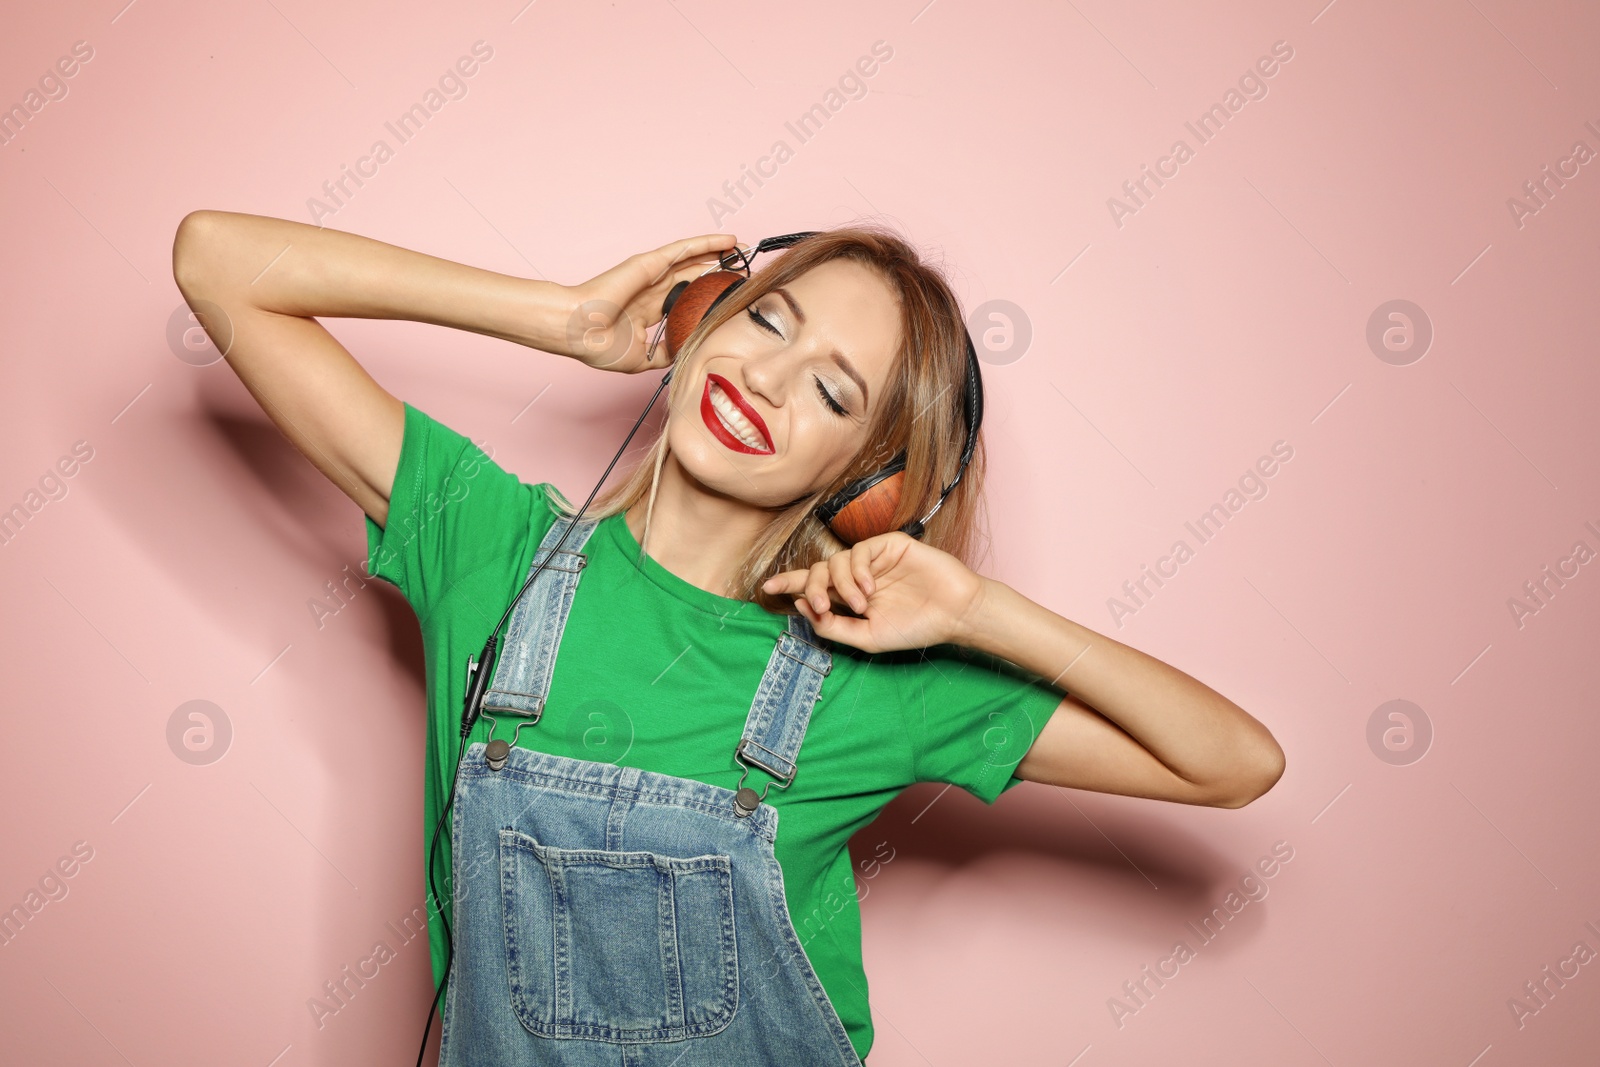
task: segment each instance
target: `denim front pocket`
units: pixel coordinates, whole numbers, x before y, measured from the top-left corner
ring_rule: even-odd
[[[714,854],[682,859],[646,851],[609,851],[547,847],[526,834],[507,828],[498,831],[506,961],[512,1007],[522,1026],[538,1036],[624,1042],[668,1041],[713,1035],[728,1027],[738,1005],[739,990],[730,857]]]

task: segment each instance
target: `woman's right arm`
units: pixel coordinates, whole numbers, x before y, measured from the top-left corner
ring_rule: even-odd
[[[185,299],[241,381],[282,433],[323,473],[382,527],[385,523],[404,432],[404,404],[381,387],[315,317],[400,318],[464,329],[625,373],[650,369],[644,358],[649,328],[659,321],[662,300],[675,282],[693,278],[735,243],[732,235],[701,235],[633,256],[586,283],[571,287],[483,270],[348,233],[276,218],[204,209],[188,214],[178,226],[173,249],[174,277]],[[581,309],[583,329],[574,333],[574,317]]]

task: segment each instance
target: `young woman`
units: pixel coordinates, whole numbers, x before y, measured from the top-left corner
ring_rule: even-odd
[[[572,287],[487,272],[345,233],[255,216],[202,210],[183,219],[174,242],[174,277],[228,362],[282,433],[368,515],[369,570],[402,590],[422,623],[430,694],[425,806],[430,832],[449,804],[448,844],[428,873],[442,888],[430,928],[435,978],[449,969],[441,1061],[453,1064],[861,1064],[873,1040],[848,839],[906,787],[924,780],[959,785],[989,803],[1022,780],[1194,804],[1239,808],[1280,778],[1284,754],[1261,722],[1186,673],[1062,617],[972,569],[984,464],[981,446],[918,539],[898,528],[928,513],[962,465],[967,336],[949,285],[894,233],[863,226],[804,237],[714,306],[675,351],[665,426],[643,460],[581,515],[550,484],[522,482],[460,434],[383,390],[315,317],[396,317],[476,331],[622,374],[667,369],[668,348],[650,343],[667,295],[738,247],[730,234],[676,240]],[[889,530],[846,545],[816,512],[819,503],[903,450],[907,468]],[[503,641],[484,674],[483,714],[461,735],[470,663],[503,619]]]

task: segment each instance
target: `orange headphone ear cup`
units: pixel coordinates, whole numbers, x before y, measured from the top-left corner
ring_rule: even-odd
[[[684,341],[716,303],[745,280],[744,276],[733,271],[716,270],[675,287],[666,299],[666,318],[665,343],[669,358],[674,361]]]
[[[873,485],[852,499],[834,515],[826,526],[846,544],[852,545],[868,538],[894,529],[893,520],[899,504],[905,475],[902,469]]]

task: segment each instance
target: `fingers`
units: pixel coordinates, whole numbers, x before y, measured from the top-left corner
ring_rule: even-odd
[[[873,552],[871,546],[858,542],[850,551],[850,567],[857,583],[865,595],[871,596],[875,590],[875,583],[871,570]]]
[[[796,600],[796,608],[811,624],[816,633],[825,639],[842,642],[869,652],[876,650],[871,639],[871,626],[868,621],[830,613],[819,616],[804,599]]]
[[[822,561],[807,569],[787,571],[766,580],[762,589],[771,594],[803,597],[816,615],[829,614],[832,610],[832,603],[829,593],[832,582],[829,561]]]
[[[725,233],[715,233],[680,239],[663,246],[661,250],[671,252],[674,259],[695,255],[699,255],[712,251],[725,251],[732,248],[737,242],[736,235]]]
[[[832,606],[829,590],[831,582],[828,561],[821,561],[810,568],[804,591],[805,598],[818,615],[829,613]]]
[[[794,602],[797,611],[802,615],[816,627],[820,625],[820,618],[804,598],[797,598]]]
[[[852,564],[854,552],[839,552],[829,558],[826,562],[831,582],[845,603],[858,614],[864,614],[866,610],[867,598],[860,586]]]
[[[809,570],[791,570],[780,574],[766,580],[763,584],[763,588],[766,592],[776,595],[793,595],[802,591],[809,574]]]
[[[737,236],[730,234],[707,234],[671,242],[643,256],[651,261],[653,279],[658,279],[690,258],[708,261],[718,253],[726,252],[736,246]]]
[[[877,589],[871,569],[875,546],[863,541],[849,550],[839,552],[807,569],[786,571],[767,579],[763,584],[763,590],[773,595],[804,595],[818,612],[831,611],[830,590],[838,592],[837,599],[859,614],[866,613],[868,600]]]

